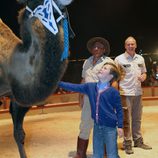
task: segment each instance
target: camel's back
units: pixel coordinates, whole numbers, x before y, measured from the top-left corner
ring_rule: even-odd
[[[10,88],[8,84],[8,79],[6,74],[8,71],[8,66],[9,58],[11,54],[16,46],[20,41],[20,39],[15,36],[15,35],[7,25],[3,23],[3,22],[0,18],[0,96],[7,94],[10,90]]]
[[[5,25],[1,19],[0,20],[0,64],[6,62],[4,63],[8,62],[8,56],[10,56],[10,54],[11,54],[13,50],[20,41],[20,40],[11,30],[6,24]]]

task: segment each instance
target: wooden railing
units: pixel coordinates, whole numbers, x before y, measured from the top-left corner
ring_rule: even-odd
[[[32,110],[47,108],[58,107],[68,106],[79,105],[78,99],[79,95],[78,93],[71,93],[65,92],[67,93],[58,94],[54,94],[49,97],[43,102],[42,102],[37,105],[32,105],[31,111]],[[10,98],[8,97],[4,97],[0,99],[1,103],[0,108],[0,113],[4,113],[9,112]]]
[[[66,106],[79,105],[78,96],[80,94],[76,93],[70,93],[67,92],[59,94],[54,94],[49,97],[43,102],[37,105],[34,105],[32,106],[32,110],[39,109],[47,108],[58,107]],[[151,105],[151,101],[154,101],[155,105],[156,104],[158,104],[158,87],[143,87],[143,101],[146,101],[147,103],[145,105],[150,103]],[[5,113],[9,111],[9,109],[10,99],[8,97],[4,97],[0,99],[1,103],[2,103],[0,107],[0,113]],[[157,100],[157,103],[156,102]]]

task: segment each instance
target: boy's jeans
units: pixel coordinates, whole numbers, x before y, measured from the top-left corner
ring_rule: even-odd
[[[94,126],[93,135],[93,158],[104,158],[104,144],[106,144],[107,157],[110,158],[116,158],[120,157],[118,155],[117,138],[117,130],[118,129],[104,126],[97,125],[95,122]]]

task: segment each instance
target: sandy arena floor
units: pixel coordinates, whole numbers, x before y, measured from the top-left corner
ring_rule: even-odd
[[[36,114],[32,115],[28,115],[32,113],[30,112],[25,118],[24,127],[26,134],[26,138],[25,145],[28,158],[72,158],[76,151],[76,142],[79,130],[80,115],[80,111],[78,107],[74,106],[69,108],[63,107],[57,108],[50,112],[50,110],[43,110],[44,114],[41,114],[41,111],[36,111]],[[121,149],[122,139],[118,139],[119,149],[119,153],[121,158],[158,158],[158,122],[157,124],[158,118],[158,106],[145,106],[144,109],[142,128],[145,143],[150,144],[154,149],[147,151],[140,149],[134,148],[134,155],[126,155]],[[4,119],[4,114],[0,114],[0,158],[19,158],[17,147],[13,138],[12,122],[9,115]],[[92,141],[90,138],[90,143],[88,149],[88,158],[90,158],[92,154]]]

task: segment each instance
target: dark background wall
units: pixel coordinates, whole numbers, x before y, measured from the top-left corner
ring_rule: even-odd
[[[71,53],[70,59],[88,58],[89,54],[86,48],[86,44],[87,40],[93,36],[102,36],[108,39],[111,45],[111,56],[114,56],[124,51],[124,41],[127,36],[132,35],[137,39],[138,45],[138,52],[141,48],[144,53],[150,53],[155,52],[158,46],[158,23],[157,16],[158,18],[157,0],[122,0],[75,0],[68,8],[69,11],[71,24],[76,36],[73,40],[70,40],[71,48],[70,47]],[[19,27],[17,19],[18,12],[22,6],[21,6],[14,0],[1,0],[0,11],[0,16],[4,22],[6,22],[17,35],[19,34]]]
[[[141,48],[145,53],[154,52],[158,45],[158,20],[156,20],[158,16],[158,11],[156,3],[156,0],[144,1],[146,0],[75,0],[73,4],[68,7],[70,13],[70,17],[72,25],[76,34],[76,38],[72,42],[72,58],[83,58],[89,56],[88,52],[86,50],[86,43],[89,38],[93,36],[102,36],[108,39],[111,45],[111,57],[121,53],[124,49],[124,41],[126,37],[130,35],[134,36],[137,40],[138,44],[138,52]]]
[[[75,0],[68,8],[69,13],[70,17],[71,25],[76,35],[76,38],[70,40],[70,48],[71,54],[69,58],[70,60],[75,59],[75,60],[84,59],[90,56],[90,55],[86,48],[86,43],[91,37],[96,36],[101,36],[109,40],[111,47],[111,52],[110,56],[116,56],[124,51],[124,41],[127,36],[131,35],[135,37],[137,41],[138,45],[137,52],[141,50],[142,54],[150,54],[150,55],[145,55],[146,61],[149,66],[149,71],[151,67],[150,60],[151,53],[158,53],[158,17],[157,0],[120,0]],[[19,5],[15,0],[1,0],[0,11],[0,17],[14,32],[19,37],[19,26],[17,20],[18,12],[23,6]],[[76,63],[76,65],[72,62],[70,62],[71,66],[69,64],[68,71],[69,75],[72,72],[78,72],[78,76],[80,75],[80,71],[75,71],[82,68],[82,62]],[[154,56],[154,60],[158,60],[158,56]],[[71,75],[74,81],[75,76]],[[70,76],[67,76],[66,79],[70,79]],[[76,77],[76,80],[79,80],[79,77]]]

